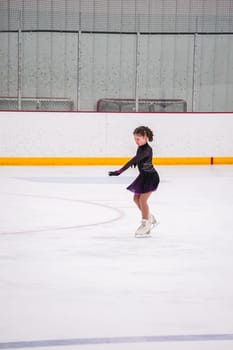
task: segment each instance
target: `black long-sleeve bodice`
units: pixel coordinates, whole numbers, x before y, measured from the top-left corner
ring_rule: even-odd
[[[141,172],[146,163],[147,165],[151,164],[152,167],[152,163],[153,153],[152,149],[148,143],[138,147],[136,155],[119,170],[120,174],[121,173],[129,168],[130,166],[137,165],[140,172]]]

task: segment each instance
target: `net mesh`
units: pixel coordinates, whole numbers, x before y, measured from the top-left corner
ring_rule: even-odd
[[[41,30],[76,31],[80,30],[84,31],[129,32],[181,32],[233,32],[233,5],[232,0],[181,0],[177,1],[171,0],[156,1],[146,0],[129,0],[125,1],[121,0],[89,0],[84,1],[80,0],[58,1],[51,0],[47,1],[31,0],[32,1],[13,0],[9,1],[5,0],[0,0],[0,31],[7,30],[17,30],[19,22],[19,12],[21,12],[23,30]]]

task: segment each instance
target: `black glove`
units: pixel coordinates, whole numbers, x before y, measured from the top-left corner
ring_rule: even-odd
[[[136,168],[137,164],[135,163],[134,162],[131,166],[131,168]]]
[[[108,174],[110,176],[119,176],[120,174],[121,173],[117,170],[118,171],[109,171]]]

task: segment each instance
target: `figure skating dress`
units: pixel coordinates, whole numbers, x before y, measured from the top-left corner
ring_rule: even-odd
[[[121,173],[126,170],[131,166],[137,166],[139,171],[139,176],[126,188],[136,194],[140,194],[155,191],[159,185],[160,179],[158,173],[153,166],[152,162],[153,154],[152,149],[148,143],[138,147],[137,152],[135,157],[134,157],[122,167],[119,171]]]

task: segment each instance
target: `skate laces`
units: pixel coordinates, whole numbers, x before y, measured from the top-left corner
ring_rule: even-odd
[[[143,219],[141,222],[141,225],[138,227],[137,232],[144,228],[146,225],[146,223]]]
[[[147,223],[148,222],[144,219],[142,219],[141,226],[139,227],[145,227]]]

